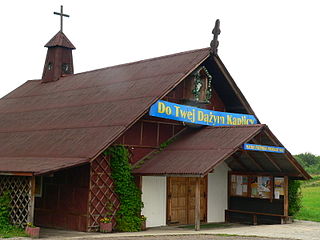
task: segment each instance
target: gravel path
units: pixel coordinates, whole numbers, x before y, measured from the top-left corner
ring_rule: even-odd
[[[122,237],[110,238],[106,238],[104,239],[113,240],[291,240],[293,239],[283,238],[272,238],[254,237],[250,237],[230,236],[223,236],[203,235],[182,235],[180,236],[156,236],[136,237]]]
[[[89,233],[79,232],[48,229],[41,229],[40,234],[40,238],[47,240],[63,240],[67,239],[78,240],[98,239],[103,240],[232,240],[285,240],[299,239],[304,240],[320,240],[320,222],[297,221],[292,224],[266,225],[251,226],[249,225],[233,225],[229,227],[206,229],[202,229],[198,233],[190,229],[185,229],[173,227],[150,228],[146,231],[133,233],[112,233],[108,234],[96,233]],[[30,238],[19,238],[19,240],[30,240]],[[223,234],[229,236],[222,236]]]

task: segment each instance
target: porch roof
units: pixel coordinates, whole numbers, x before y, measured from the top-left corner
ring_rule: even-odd
[[[173,143],[163,150],[148,157],[140,167],[135,169],[134,173],[138,175],[177,175],[186,176],[190,175],[199,176],[203,176],[214,170],[217,165],[225,161],[231,170],[242,172],[252,172],[264,174],[266,173],[282,175],[288,175],[303,179],[309,179],[310,177],[303,169],[287,150],[284,154],[272,154],[261,152],[246,151],[242,149],[242,145],[249,142],[267,145],[283,146],[273,135],[266,125],[258,124],[260,125],[233,126],[211,127],[206,127],[199,129],[188,129],[178,137]]]

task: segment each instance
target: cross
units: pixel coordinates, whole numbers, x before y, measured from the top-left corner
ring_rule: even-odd
[[[69,15],[65,14],[63,14],[63,7],[61,4],[61,11],[60,9],[61,12],[60,13],[56,12],[53,12],[55,13],[53,14],[60,15],[60,31],[63,32],[63,17],[71,17]]]
[[[213,36],[214,34],[213,40],[212,40],[210,45],[211,47],[211,53],[215,54],[215,55],[217,54],[217,50],[219,43],[218,39],[218,35],[221,33],[220,26],[220,21],[218,18],[215,23],[215,26],[213,30],[212,31]]]

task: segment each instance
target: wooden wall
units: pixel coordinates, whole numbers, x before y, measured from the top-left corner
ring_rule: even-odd
[[[49,177],[43,177],[43,184],[42,197],[36,197],[35,204],[35,225],[39,226],[59,228],[72,230],[83,231],[87,231],[87,220],[89,185],[89,172],[90,168],[89,165],[85,165],[58,172]]]

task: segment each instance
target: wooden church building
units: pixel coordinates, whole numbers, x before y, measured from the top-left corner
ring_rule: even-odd
[[[266,125],[261,123],[217,54],[219,26],[217,21],[210,47],[75,74],[72,56],[74,46],[61,30],[44,46],[48,48],[42,78],[38,80],[29,80],[0,100],[0,194],[8,190],[12,198],[11,221],[21,226],[30,221],[39,226],[86,231],[96,231],[100,218],[105,217],[107,204],[112,206],[112,211],[116,212],[120,204],[114,189],[109,159],[102,154],[110,146],[122,144],[130,151],[134,175],[141,190],[144,207],[141,213],[147,217],[147,227],[161,226],[173,224],[195,224],[199,227],[199,222],[216,222],[233,221],[255,223],[266,223],[285,222],[288,217],[288,182],[292,179],[309,179],[310,177],[278,140]],[[172,144],[160,151],[159,146],[171,140]]]

